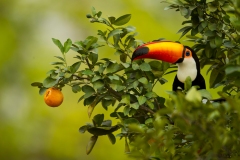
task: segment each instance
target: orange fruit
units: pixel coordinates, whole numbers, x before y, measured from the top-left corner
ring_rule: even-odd
[[[48,89],[47,89],[44,95],[44,100],[47,105],[51,107],[58,107],[63,101],[63,96],[62,92],[59,89],[52,87]]]

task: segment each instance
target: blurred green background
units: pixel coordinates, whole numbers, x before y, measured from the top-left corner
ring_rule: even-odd
[[[132,13],[132,18],[128,25],[132,25],[136,27],[139,34],[137,38],[146,42],[163,37],[169,40],[178,40],[180,35],[175,33],[182,27],[181,23],[183,19],[180,14],[174,11],[164,11],[165,4],[157,0],[148,1],[144,0],[79,0],[14,0],[8,1],[0,0],[0,87],[0,159],[19,160],[72,160],[85,159],[92,160],[113,159],[117,160],[128,159],[127,155],[124,152],[124,140],[117,140],[116,144],[112,145],[107,137],[99,137],[94,149],[90,155],[85,155],[85,149],[88,141],[91,135],[87,133],[81,135],[78,131],[79,127],[90,121],[87,115],[87,107],[83,107],[82,103],[77,103],[81,93],[75,95],[68,86],[63,89],[63,93],[65,97],[63,104],[57,108],[51,108],[45,105],[43,97],[38,94],[38,89],[30,86],[31,83],[37,81],[42,82],[46,76],[46,72],[53,67],[49,64],[55,60],[54,56],[61,54],[58,49],[52,42],[51,38],[55,38],[60,39],[63,43],[68,37],[75,41],[84,39],[90,35],[97,36],[97,30],[106,27],[99,24],[91,24],[85,15],[91,11],[93,5],[97,11],[102,11],[105,17],[112,15],[118,17],[124,14]],[[106,47],[100,49],[100,57],[106,57],[115,58],[114,51]],[[158,94],[166,96],[165,90],[171,90],[171,85],[172,81],[169,83],[159,87]],[[107,112],[99,106],[93,113],[109,113],[114,109],[110,108]],[[71,63],[74,52],[69,52],[68,56]],[[172,79],[175,73],[166,78]],[[187,43],[181,40],[185,45]]]

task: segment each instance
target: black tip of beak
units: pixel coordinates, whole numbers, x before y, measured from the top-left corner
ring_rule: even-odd
[[[144,55],[148,53],[149,52],[149,48],[147,47],[140,47],[142,48],[138,48],[133,52],[131,60],[133,61],[134,59],[142,55]]]

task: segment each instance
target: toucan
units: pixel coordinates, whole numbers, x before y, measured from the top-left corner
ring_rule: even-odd
[[[192,81],[192,86],[198,86],[198,89],[206,89],[206,86],[204,78],[201,74],[200,71],[200,63],[198,58],[194,50],[189,47],[179,43],[170,41],[154,41],[152,42],[146,43],[136,48],[132,55],[132,62],[133,60],[142,59],[147,59],[145,58],[160,60],[174,64],[178,65],[178,70],[173,83],[172,88],[173,91],[177,91],[179,89],[183,89],[184,91],[184,83],[187,77],[190,76]]]

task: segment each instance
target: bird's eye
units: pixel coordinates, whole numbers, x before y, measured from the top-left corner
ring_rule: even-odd
[[[186,56],[190,56],[190,51],[186,51]]]

